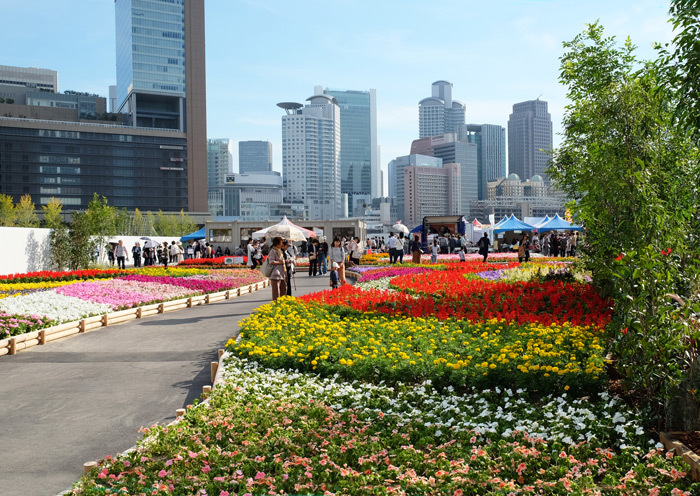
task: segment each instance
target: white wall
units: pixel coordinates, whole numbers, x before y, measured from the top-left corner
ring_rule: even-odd
[[[49,237],[50,229],[36,228],[0,227],[0,275],[46,270],[50,270],[50,258]],[[144,241],[137,236],[111,236],[106,238],[106,241],[115,241],[122,240],[129,251],[129,261],[126,265],[133,265],[133,260],[131,256],[131,249],[138,240],[143,247]],[[150,238],[157,242],[166,242],[177,241],[180,237],[171,237],[155,236]],[[100,263],[107,264],[106,254]],[[188,243],[183,243],[184,247]]]
[[[49,269],[49,237],[50,229],[34,228],[0,227],[0,275],[47,270]]]

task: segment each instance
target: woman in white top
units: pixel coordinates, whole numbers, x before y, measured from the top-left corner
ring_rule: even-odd
[[[344,248],[342,247],[340,238],[336,236],[333,241],[332,245],[329,249],[329,258],[331,259],[331,263],[336,262],[339,266],[337,270],[341,286],[346,284],[345,273],[345,263],[346,253]]]

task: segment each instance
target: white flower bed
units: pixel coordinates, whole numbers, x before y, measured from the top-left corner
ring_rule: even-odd
[[[4,311],[10,314],[35,315],[41,315],[60,322],[69,322],[92,316],[112,312],[110,305],[89,302],[75,297],[57,294],[53,291],[44,291],[10,298],[0,299],[0,311]]]
[[[449,432],[473,431],[480,442],[510,437],[515,431],[526,432],[532,437],[573,445],[583,441],[608,448],[638,447],[646,451],[658,442],[645,437],[640,417],[637,413],[627,410],[622,401],[605,393],[595,400],[567,398],[566,394],[559,397],[546,396],[537,406],[525,399],[524,391],[491,390],[465,395],[457,395],[450,387],[441,394],[435,391],[429,382],[413,387],[405,385],[394,387],[356,382],[348,383],[337,377],[325,378],[293,371],[268,369],[253,362],[230,356],[226,361],[225,385],[236,389],[242,401],[246,395],[271,399],[298,398],[304,400],[320,400],[340,411],[353,410],[357,416],[370,419],[386,415],[399,416],[399,423],[421,422],[428,428],[434,428],[437,437]]]

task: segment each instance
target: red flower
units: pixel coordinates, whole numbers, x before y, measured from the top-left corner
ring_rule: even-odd
[[[628,329],[627,327],[621,330],[621,331],[623,335],[627,335],[628,333]]]
[[[623,259],[624,257],[624,253],[620,253],[615,259],[617,261],[619,261]]]
[[[671,254],[673,250],[670,248],[665,249],[667,250],[663,250],[659,253],[664,256],[667,256]]]

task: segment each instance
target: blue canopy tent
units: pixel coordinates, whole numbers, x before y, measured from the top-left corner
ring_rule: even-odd
[[[563,219],[557,214],[546,223],[542,224],[538,227],[538,231],[542,233],[554,230],[565,230],[580,231],[584,229],[581,226],[575,225]]]
[[[422,225],[418,225],[410,231],[411,234],[415,234],[422,233]]]
[[[505,219],[496,225],[494,231],[496,234],[505,232],[516,231],[522,231],[529,232],[533,230],[533,226],[517,219],[513,214],[509,218]]]
[[[182,242],[198,240],[201,240],[206,238],[206,233],[205,228],[201,228],[201,229],[197,231],[181,237],[180,240]]]

